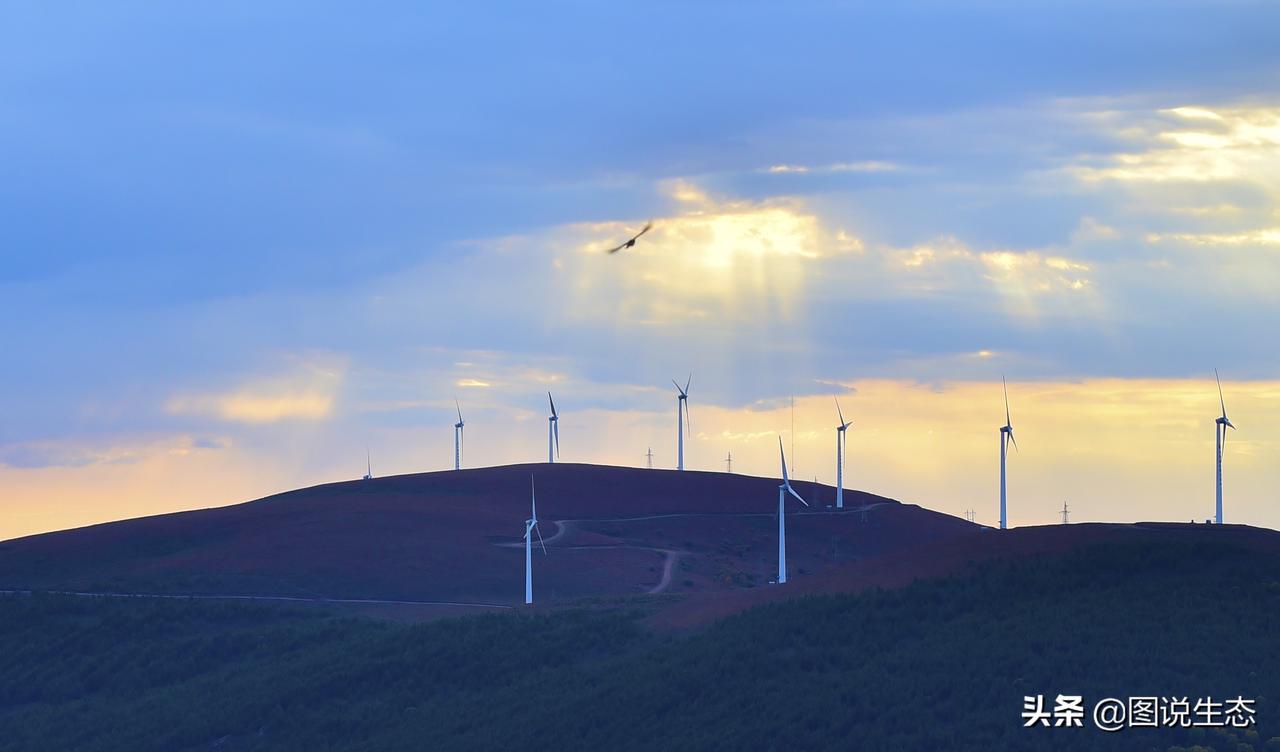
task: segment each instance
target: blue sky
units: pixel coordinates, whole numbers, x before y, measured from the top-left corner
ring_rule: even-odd
[[[441,468],[450,460],[453,398],[468,404],[476,465],[537,458],[542,393],[555,388],[566,411],[582,413],[574,459],[639,463],[646,446],[671,444],[664,382],[694,370],[694,451],[708,470],[732,447],[742,470],[769,474],[766,430],[735,431],[734,415],[768,416],[795,394],[815,442],[798,461],[825,453],[817,410],[834,394],[938,395],[994,386],[1001,372],[1044,393],[1114,394],[1206,393],[1212,421],[1214,366],[1257,413],[1235,459],[1258,524],[1280,524],[1269,511],[1280,431],[1264,432],[1260,416],[1276,414],[1280,270],[1280,46],[1280,8],[1264,3],[842,3],[564,4],[460,6],[224,3],[208,6],[6,4],[0,11],[0,228],[0,347],[12,356],[0,374],[0,492],[17,510],[0,536],[134,514],[228,502],[354,474],[349,458],[369,443],[389,473]],[[878,491],[948,509],[988,505],[990,472],[971,471],[964,452],[919,440],[902,451],[950,456],[930,486],[909,470],[865,478]],[[1132,497],[1153,471],[1136,457],[1127,492],[1092,489],[1100,519],[1152,514]],[[1048,462],[1025,494],[1046,498],[1024,522],[1050,521],[1053,479],[1079,470]],[[654,217],[657,227],[634,251],[608,258],[599,252]],[[866,465],[887,468],[872,442]]]

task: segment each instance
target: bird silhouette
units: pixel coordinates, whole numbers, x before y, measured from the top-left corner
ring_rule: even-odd
[[[607,253],[612,254],[624,249],[633,247],[638,239],[652,228],[652,222],[648,222],[638,233],[623,243],[608,250]]]

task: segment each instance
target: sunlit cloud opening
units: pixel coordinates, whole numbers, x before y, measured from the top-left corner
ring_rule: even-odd
[[[254,381],[228,392],[184,393],[171,397],[166,404],[166,410],[173,415],[194,415],[215,418],[223,421],[249,423],[272,423],[285,420],[321,420],[329,417],[333,411],[338,391],[343,381],[345,365],[311,363],[303,365],[293,374]]]

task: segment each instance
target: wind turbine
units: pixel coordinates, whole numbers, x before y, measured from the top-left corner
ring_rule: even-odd
[[[683,389],[673,378],[672,382],[679,392],[677,400],[678,426],[678,449],[677,453],[678,461],[678,470],[684,471],[684,444],[685,432],[689,430],[688,411],[688,389],[691,382],[691,372]]]
[[[836,402],[840,424],[837,428],[837,484],[836,505],[837,509],[843,509],[843,462],[846,451],[846,429],[852,425],[852,421],[844,421],[837,397]]]
[[[786,461],[781,438],[779,435],[779,445],[782,469],[782,483],[779,487],[778,496],[779,547],[778,552],[778,571],[777,584],[785,584],[787,580],[785,546],[785,506],[786,494],[793,496],[807,507],[807,502],[790,486]]]
[[[1000,516],[999,525],[1002,530],[1007,528],[1007,504],[1006,481],[1007,448],[1011,442],[1017,451],[1017,446],[1011,423],[1007,393],[1007,382],[1002,374],[1002,383],[1004,387],[1004,395],[1006,410],[1006,424],[1000,428],[1001,443],[1000,454]]]
[[[455,405],[457,409],[458,421],[454,426],[455,430],[455,470],[460,470],[463,450],[464,446],[464,422],[461,415],[459,403],[455,399]]]
[[[531,476],[531,516],[525,523],[525,532],[524,536],[525,546],[525,604],[533,604],[532,577],[532,533],[536,531],[545,557],[546,549],[538,525],[536,514],[536,491],[532,474]]]
[[[368,447],[366,447],[367,461],[367,473],[363,476],[363,480],[370,480],[373,478],[371,470],[371,455]]]
[[[1223,524],[1222,463],[1226,437],[1226,431],[1228,427],[1235,431],[1235,427],[1227,417],[1220,379],[1216,368],[1215,370],[1215,379],[1217,383],[1220,398],[1221,416],[1215,419],[1216,453],[1216,524]]]
[[[555,458],[559,455],[558,434],[558,416],[550,391],[548,393],[551,414],[548,419],[549,421],[548,446],[548,463],[555,463]]]

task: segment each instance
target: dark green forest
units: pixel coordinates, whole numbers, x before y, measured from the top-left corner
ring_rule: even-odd
[[[806,598],[757,608],[687,636],[653,633],[637,607],[605,607],[460,618],[413,625],[343,616],[318,610],[177,600],[15,596],[0,598],[0,747],[9,750],[487,750],[502,748],[573,750],[1160,750],[1199,747],[1223,751],[1280,750],[1280,557],[1228,547],[1138,543],[1085,548],[1064,556],[991,563],[898,589]],[[1091,728],[1022,728],[1023,695],[1083,694],[1087,705],[1103,696],[1257,697],[1257,727],[1246,730],[1125,730],[1111,735]]]

